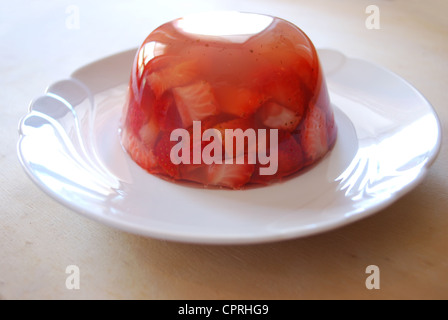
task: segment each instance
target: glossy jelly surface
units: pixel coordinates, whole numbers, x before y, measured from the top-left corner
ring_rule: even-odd
[[[139,49],[134,62],[130,79],[128,96],[122,119],[121,138],[123,146],[135,162],[150,173],[175,181],[191,181],[202,185],[239,189],[252,185],[265,185],[292,175],[315,163],[325,155],[335,143],[337,131],[325,83],[316,50],[308,37],[297,26],[276,17],[246,13],[222,12],[194,15],[172,21],[159,27],[148,36]],[[245,137],[245,149],[230,152],[225,147],[227,130],[237,131],[245,133],[252,129],[258,136],[257,150],[276,158],[276,171],[269,174],[262,174],[260,169],[269,165],[257,158],[249,162],[250,139]],[[172,152],[180,140],[173,138],[172,134],[178,128],[189,134],[182,137],[189,140],[191,161],[173,162]],[[209,156],[222,157],[222,163],[193,159],[194,150],[202,152],[208,147]],[[222,155],[210,150],[210,142],[220,143],[223,149]],[[214,135],[206,139],[201,135],[209,129],[213,129]]]

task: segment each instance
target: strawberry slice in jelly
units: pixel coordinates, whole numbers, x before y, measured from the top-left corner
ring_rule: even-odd
[[[214,95],[212,86],[207,81],[199,81],[188,86],[174,88],[173,92],[178,111],[180,115],[184,129],[190,127],[193,123],[193,121],[199,121],[211,116],[217,114],[218,110],[216,99]]]
[[[222,138],[221,142],[223,149],[224,158],[234,159],[257,151],[257,138],[256,124],[253,119],[244,119],[238,118],[232,120],[220,123],[213,128],[216,129],[220,132]],[[228,139],[234,145],[230,148],[226,148],[226,140]]]
[[[144,143],[133,134],[129,133],[131,132],[124,131],[122,135],[123,145],[126,150],[133,160],[141,167],[146,170],[150,172],[157,173],[161,173],[158,169],[158,161],[155,156],[152,150],[146,147]]]
[[[219,106],[219,112],[230,114],[239,117],[244,118],[248,118],[255,113],[258,108],[262,105],[266,98],[260,93],[253,89],[228,85],[217,87],[215,92]]]
[[[208,177],[207,184],[213,186],[221,186],[233,189],[240,189],[249,182],[251,178],[254,171],[255,165],[246,163],[242,164],[228,164],[222,163],[224,164],[213,164],[209,167],[208,172]]]
[[[269,102],[262,107],[260,111],[260,115],[261,121],[266,127],[271,128],[285,130],[290,132],[295,130],[299,124],[302,118],[300,114],[279,104],[275,102]]]
[[[168,90],[176,87],[188,85],[196,79],[197,75],[197,66],[195,62],[191,61],[185,61],[174,65],[169,65],[161,70],[150,73],[147,77],[147,82],[155,94],[156,97],[160,97]]]
[[[154,153],[155,158],[158,164],[162,169],[164,174],[171,178],[175,179],[179,179],[180,177],[179,165],[175,165],[172,161],[170,156],[171,150],[176,143],[171,141],[169,136],[165,135],[164,134],[158,142],[155,148]]]
[[[326,118],[326,114],[320,109],[314,106],[308,113],[304,121],[302,132],[301,141],[302,146],[306,156],[309,162],[313,162],[323,156],[327,152],[328,148]]]

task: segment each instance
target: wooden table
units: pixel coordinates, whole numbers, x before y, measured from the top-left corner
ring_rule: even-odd
[[[425,180],[414,190],[389,207],[370,217],[342,228],[306,238],[268,244],[236,246],[195,245],[156,240],[122,232],[85,218],[50,199],[25,175],[16,157],[17,123],[26,112],[30,101],[43,93],[46,86],[69,75],[74,69],[107,55],[138,46],[149,32],[160,24],[189,12],[217,9],[233,9],[266,13],[282,17],[300,26],[319,48],[333,48],[349,56],[369,60],[390,69],[414,85],[434,106],[446,131],[448,120],[448,91],[446,87],[448,71],[448,2],[444,0],[407,0],[385,1],[348,0],[332,1],[192,1],[164,1],[162,5],[148,4],[138,1],[109,1],[102,3],[87,1],[30,2],[22,0],[0,5],[0,149],[0,298],[7,299],[448,299],[448,202],[447,143],[444,139],[441,152]],[[380,271],[380,290],[366,289],[366,267],[377,265]],[[78,265],[80,273],[80,289],[67,290],[68,265]],[[367,29],[366,22],[373,13],[366,13],[366,8],[375,1],[380,13],[380,29]]]

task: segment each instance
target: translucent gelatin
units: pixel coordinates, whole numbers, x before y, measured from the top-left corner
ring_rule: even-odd
[[[194,15],[174,20],[159,27],[148,36],[139,49],[132,68],[128,96],[122,120],[122,144],[134,161],[150,173],[175,181],[191,181],[207,186],[215,186],[237,189],[256,184],[265,185],[292,175],[315,163],[325,155],[335,143],[337,131],[325,82],[315,48],[309,38],[296,26],[284,20],[274,17],[248,13],[223,12]]]

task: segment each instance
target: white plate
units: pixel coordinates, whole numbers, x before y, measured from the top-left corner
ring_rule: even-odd
[[[100,222],[125,231],[151,237],[186,242],[220,244],[256,243],[301,237],[336,228],[368,216],[390,204],[409,191],[421,181],[439,151],[441,137],[439,121],[431,105],[413,87],[396,75],[380,67],[360,60],[350,59],[335,51],[321,49],[319,53],[326,76],[339,130],[337,143],[333,151],[316,166],[294,179],[267,187],[242,191],[208,190],[177,185],[147,174],[134,163],[121,148],[118,138],[118,125],[135,50],[131,50],[95,62],[74,72],[70,78],[51,85],[45,94],[32,102],[29,113],[21,120],[18,153],[22,164],[31,179],[49,195],[75,211]]]

